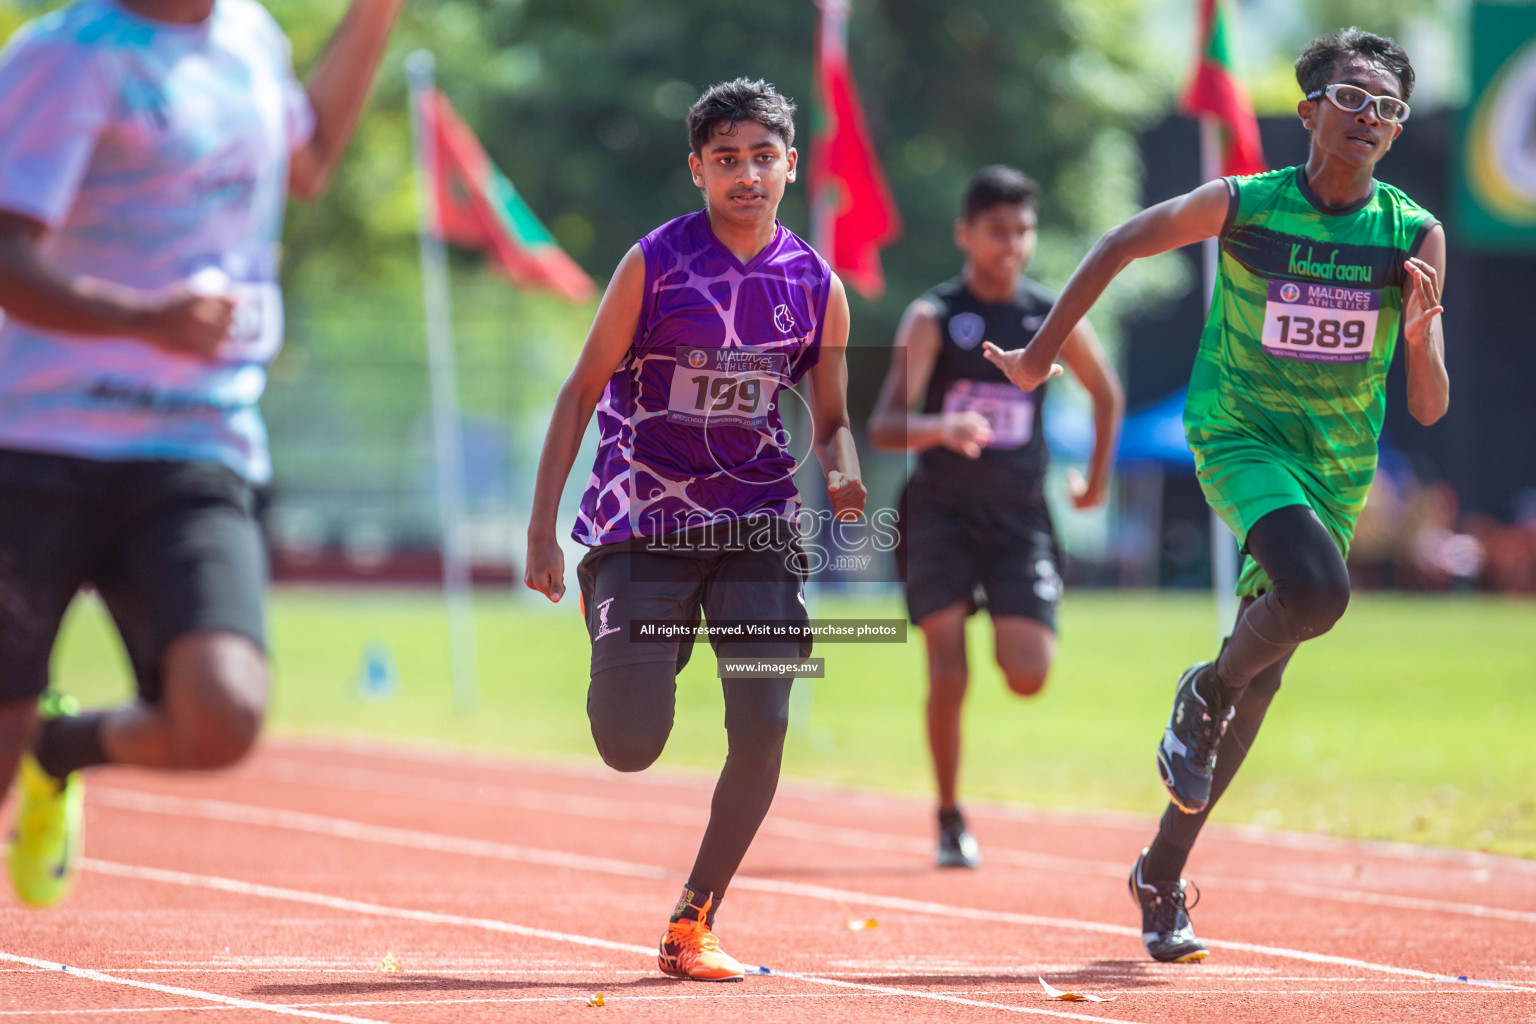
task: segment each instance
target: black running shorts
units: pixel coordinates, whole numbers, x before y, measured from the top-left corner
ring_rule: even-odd
[[[805,556],[787,525],[777,529],[773,541],[766,546],[690,542],[663,547],[646,540],[626,541],[592,548],[582,560],[577,571],[584,615],[592,643],[591,672],[645,662],[671,662],[679,672],[690,659],[694,640],[692,632],[677,638],[645,640],[635,634],[634,623],[643,620],[698,624],[702,614],[709,622],[809,622],[804,596]],[[811,640],[720,640],[711,639],[717,657],[806,658],[811,654]]]
[[[903,494],[898,565],[903,566],[909,617],[915,623],[955,603],[965,603],[971,613],[984,606],[993,617],[1008,615],[1029,617],[1053,629],[1063,588],[1059,572],[1059,554],[1048,509],[1043,498],[1025,501],[980,501],[935,494],[930,489],[909,485]]]
[[[232,631],[265,648],[264,597],[268,573],[264,545],[254,516],[252,488],[234,472],[222,465],[166,461],[103,461],[0,449],[0,701],[34,698],[47,688],[50,655],[64,612],[81,586],[93,584],[112,615],[123,638],[142,699],[153,703],[160,698],[160,659],[171,641],[185,632]]]

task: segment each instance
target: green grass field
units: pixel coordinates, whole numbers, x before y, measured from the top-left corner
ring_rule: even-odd
[[[1476,597],[1415,597],[1360,594],[1339,626],[1298,653],[1254,752],[1216,818],[1223,821],[1478,849],[1536,858],[1536,603]],[[377,736],[514,756],[595,759],[583,706],[589,647],[573,602],[556,607],[505,595],[478,600],[480,695],[472,715],[452,711],[442,606],[432,593],[278,589],[271,604],[275,677],[271,727],[278,734]],[[1214,648],[1211,600],[1175,594],[1077,592],[1064,607],[1057,669],[1042,696],[1023,701],[1008,694],[990,660],[990,625],[974,619],[963,788],[970,796],[1048,807],[1156,812],[1163,806],[1152,757],[1179,670]],[[923,794],[930,788],[922,725],[922,646],[917,634],[905,645],[822,645],[829,675],[800,696],[785,763],[789,775]],[[111,702],[129,692],[125,663],[106,617],[94,601],[80,601],[67,623],[54,666],[57,683],[91,703]],[[677,722],[663,765],[714,771],[725,753],[720,691],[702,644],[680,681]],[[394,698],[375,705],[360,700],[356,684],[368,643],[386,644],[400,681]],[[860,602],[831,596],[815,608],[821,617],[900,617],[895,597]]]

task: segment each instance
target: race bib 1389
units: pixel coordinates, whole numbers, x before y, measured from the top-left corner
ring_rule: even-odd
[[[1370,358],[1379,316],[1381,295],[1379,291],[1305,282],[1270,280],[1261,341],[1264,349],[1270,356],[1304,361],[1334,363],[1363,362]]]

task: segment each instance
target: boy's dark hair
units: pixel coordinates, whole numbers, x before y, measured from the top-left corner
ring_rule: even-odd
[[[1373,34],[1356,27],[1350,27],[1315,39],[1298,58],[1295,65],[1296,77],[1304,95],[1309,95],[1324,88],[1339,64],[1349,57],[1358,55],[1396,75],[1401,83],[1401,99],[1408,100],[1416,78],[1407,53],[1392,39]]]
[[[977,172],[969,184],[963,198],[962,209],[964,220],[970,221],[991,207],[1002,204],[1023,204],[1032,208],[1037,205],[1040,197],[1040,187],[1035,181],[1017,169],[1004,165],[990,165]]]
[[[695,153],[702,153],[703,148],[723,122],[729,122],[724,133],[731,134],[740,121],[756,121],[783,138],[786,149],[792,146],[795,132],[793,118],[796,108],[792,100],[780,94],[772,84],[760,79],[740,78],[710,86],[691,107],[686,119],[691,147]]]

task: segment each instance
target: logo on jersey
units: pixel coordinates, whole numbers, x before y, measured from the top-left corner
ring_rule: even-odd
[[[1042,558],[1036,561],[1035,572],[1037,578],[1033,588],[1035,595],[1042,601],[1054,603],[1060,600],[1064,587],[1063,582],[1052,560],[1047,558]]]
[[[1046,320],[1046,315],[1042,315],[1026,316],[1022,318],[1021,325],[1028,331],[1034,332],[1039,330]]]
[[[1293,243],[1290,247],[1289,262],[1287,268],[1288,273],[1331,281],[1344,281],[1370,283],[1373,278],[1373,269],[1370,263],[1339,263],[1340,248],[1332,248],[1326,263],[1322,262],[1312,246],[1308,244],[1305,256],[1301,255],[1302,243]]]
[[[1281,285],[1279,293],[1282,300],[1288,303],[1295,303],[1300,297],[1300,289],[1295,283],[1287,282]]]
[[[970,350],[980,343],[985,332],[985,321],[983,317],[973,312],[962,312],[951,317],[948,324],[949,334],[960,348]]]
[[[598,604],[599,620],[598,629],[594,641],[620,631],[621,627],[610,625],[608,621],[609,609],[615,598],[610,598]]]
[[[774,321],[776,328],[786,335],[792,334],[796,326],[794,318],[787,304],[778,304],[773,311]]]
[[[689,353],[688,360],[690,367],[696,369],[701,368],[707,363],[707,357],[705,353],[699,350],[694,350]]]

